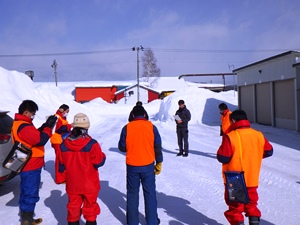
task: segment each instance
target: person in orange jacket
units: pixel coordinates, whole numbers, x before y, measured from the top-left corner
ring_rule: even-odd
[[[55,129],[55,131],[50,140],[52,147],[54,148],[56,157],[55,158],[55,182],[56,184],[60,184],[65,182],[65,172],[59,172],[59,161],[58,159],[60,154],[60,150],[59,146],[62,142],[65,137],[69,134],[72,127],[72,125],[68,123],[67,118],[67,116],[69,112],[69,106],[65,104],[62,104],[56,112],[55,116],[58,118],[57,123]]]
[[[245,181],[250,201],[248,204],[233,202],[228,201],[228,194],[225,190],[225,201],[229,208],[224,214],[231,225],[244,225],[244,218],[243,214],[245,211],[245,216],[249,218],[249,225],[259,225],[261,213],[257,206],[258,202],[258,195],[257,190],[259,183],[259,178],[262,159],[273,155],[273,147],[264,136],[262,133],[250,127],[250,123],[247,119],[246,113],[242,110],[236,110],[231,113],[230,118],[232,125],[231,125],[228,133],[223,135],[222,139],[222,143],[217,152],[217,160],[222,163],[222,172],[229,171],[244,171]],[[223,175],[224,183],[226,182],[224,178],[224,172]],[[242,161],[240,156],[240,155],[242,155]]]
[[[160,224],[160,220],[158,217],[157,210],[156,187],[155,176],[161,173],[163,159],[161,138],[157,127],[144,117],[146,117],[145,109],[141,106],[135,106],[133,110],[133,120],[123,127],[120,136],[118,147],[121,152],[126,152],[126,166],[127,170],[126,174],[127,184],[127,205],[126,209],[127,223],[129,225],[139,225],[139,214],[138,210],[139,200],[139,194],[140,184],[142,184],[144,196],[146,225],[156,225]]]
[[[66,192],[68,196],[68,202],[67,207],[68,213],[67,217],[68,225],[79,225],[81,213],[86,220],[86,225],[97,225],[96,219],[100,212],[100,208],[97,200],[100,189],[100,181],[98,168],[104,165],[106,160],[106,155],[102,150],[100,144],[87,133],[90,126],[89,118],[83,113],[79,113],[74,116],[73,128],[70,135],[64,140],[60,146],[61,152],[59,160],[61,164],[60,170],[66,170]]]
[[[38,109],[38,105],[32,100],[25,100],[19,105],[18,111],[15,115],[12,127],[12,138],[13,142],[17,141],[32,149],[32,155],[27,163],[20,173],[21,182],[20,183],[20,193],[19,204],[21,220],[21,225],[36,225],[42,223],[42,218],[33,219],[33,217],[36,204],[39,200],[39,190],[41,178],[41,170],[45,163],[44,159],[45,151],[44,145],[45,146],[52,134],[52,130],[56,122],[57,118],[53,115],[48,117],[47,121],[38,129],[33,124],[33,120]]]
[[[220,118],[221,122],[220,131],[220,136],[221,136],[228,133],[228,130],[231,124],[230,119],[230,115],[232,112],[230,111],[225,103],[221,103],[218,108],[219,108],[221,116]]]

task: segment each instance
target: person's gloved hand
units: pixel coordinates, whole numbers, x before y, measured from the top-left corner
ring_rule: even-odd
[[[53,129],[54,125],[55,126],[57,119],[57,117],[53,115],[49,116],[44,124],[45,127],[49,127],[49,128]]]
[[[162,169],[162,162],[158,163],[156,163],[154,170],[155,175],[161,174],[160,173]]]

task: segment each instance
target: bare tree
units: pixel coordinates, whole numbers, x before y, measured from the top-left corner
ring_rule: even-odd
[[[156,87],[160,76],[160,68],[157,67],[157,61],[151,48],[149,48],[145,50],[143,55],[141,59],[142,59],[143,67],[143,71],[142,78],[143,76],[143,81],[149,82],[151,88],[152,87]]]

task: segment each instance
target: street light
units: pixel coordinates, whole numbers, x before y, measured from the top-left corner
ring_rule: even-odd
[[[133,46],[132,51],[136,51],[137,53],[137,101],[139,101],[139,50],[142,50],[143,52],[144,48],[141,44],[140,47],[134,47]]]

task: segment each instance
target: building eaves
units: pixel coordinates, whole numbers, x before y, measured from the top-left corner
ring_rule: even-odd
[[[300,67],[300,62],[293,64],[293,67]]]
[[[249,64],[245,66],[238,68],[232,71],[235,73],[238,71],[242,70],[246,68],[254,66],[268,61],[278,58],[288,55],[293,54],[299,54],[300,56],[300,52],[296,51],[289,51],[282,53],[262,60],[261,60],[251,64]]]
[[[181,79],[183,77],[187,77],[202,76],[224,76],[233,75],[237,75],[234,73],[212,73],[208,74],[183,74],[178,77],[178,79]]]

